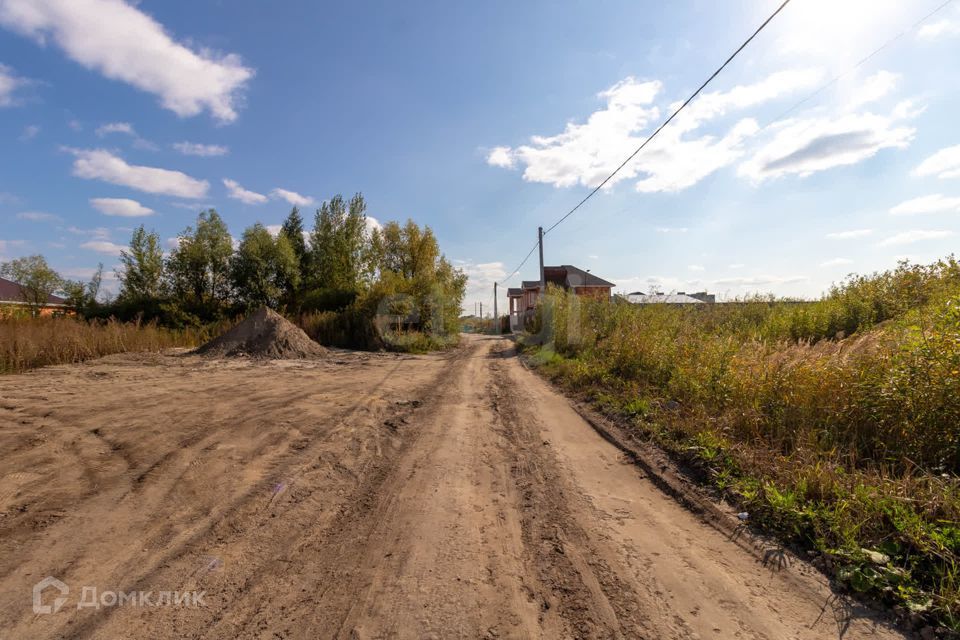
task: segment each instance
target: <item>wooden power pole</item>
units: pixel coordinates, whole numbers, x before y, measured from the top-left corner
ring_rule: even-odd
[[[497,296],[497,290],[498,284],[496,281],[494,284],[494,309],[495,335],[500,335],[500,324],[498,315]]]
[[[545,293],[545,280],[544,269],[543,246],[543,231],[542,227],[538,227],[538,236],[540,279],[540,290],[539,294],[541,298]]]

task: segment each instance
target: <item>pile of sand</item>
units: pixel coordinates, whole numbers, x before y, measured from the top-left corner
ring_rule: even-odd
[[[196,353],[200,354],[227,357],[248,357],[262,359],[311,359],[321,357],[327,354],[327,350],[312,340],[298,327],[267,307],[261,307],[233,328],[198,348]]]

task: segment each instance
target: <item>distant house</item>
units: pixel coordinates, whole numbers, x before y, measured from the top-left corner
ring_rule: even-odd
[[[547,285],[555,285],[578,296],[587,296],[599,299],[609,299],[614,284],[572,265],[561,265],[559,266],[544,266],[544,279]],[[520,288],[509,288],[507,294],[509,305],[511,330],[519,330],[527,319],[531,318],[541,294],[541,283],[537,281],[523,281]]]
[[[33,306],[25,301],[19,283],[9,280],[0,277],[0,316],[5,310],[20,309],[28,309]],[[65,299],[51,294],[39,311],[39,315],[44,316],[56,313],[69,313],[72,309]]]
[[[704,292],[700,292],[688,294],[684,292],[679,292],[667,294],[657,293],[645,294],[641,292],[632,292],[621,297],[632,304],[671,304],[680,305],[691,304],[695,305],[704,304],[711,304],[715,303],[715,295]]]

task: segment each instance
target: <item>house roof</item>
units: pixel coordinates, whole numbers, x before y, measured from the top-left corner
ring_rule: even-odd
[[[540,284],[540,281],[522,281],[522,286],[521,284],[522,289],[526,289],[539,288]]]
[[[507,293],[507,297],[519,297],[523,295],[523,288],[508,288]]]
[[[20,285],[13,281],[0,277],[0,303],[11,303],[24,304],[25,302],[21,293]],[[46,304],[53,305],[64,305],[68,302],[63,298],[50,294],[47,299]]]
[[[674,294],[645,294],[636,292],[622,296],[629,302],[635,304],[706,304],[705,302],[689,295],[680,293]]]
[[[572,265],[562,265],[558,266],[544,266],[545,279],[549,282],[568,288],[573,287],[591,286],[602,287],[612,287],[617,286],[613,283],[605,280],[589,272]]]

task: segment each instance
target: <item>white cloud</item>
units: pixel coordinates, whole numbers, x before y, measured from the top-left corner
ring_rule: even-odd
[[[194,143],[185,141],[172,144],[173,148],[182,154],[203,157],[209,157],[222,156],[229,153],[229,148],[222,145],[206,144]]]
[[[498,146],[493,148],[492,148],[487,156],[487,163],[493,166],[504,168],[512,168],[515,164],[512,156],[510,147],[504,146]]]
[[[79,132],[83,130],[83,125],[79,120],[75,119],[70,119],[67,124],[74,132]]]
[[[641,135],[660,114],[660,110],[654,103],[663,85],[657,80],[644,82],[628,77],[597,96],[606,101],[605,107],[591,114],[583,124],[569,123],[563,132],[554,136],[533,136],[529,144],[516,147],[495,147],[486,158],[489,164],[501,167],[524,166],[523,178],[528,181],[545,183],[560,187],[578,185],[595,187],[644,141],[646,135]],[[677,191],[688,187],[741,157],[743,142],[760,129],[752,118],[741,119],[721,137],[706,135],[691,138],[685,137],[708,121],[724,116],[729,112],[755,106],[796,90],[813,85],[821,76],[818,72],[807,70],[792,70],[775,73],[756,83],[736,86],[728,90],[703,94],[683,112],[640,154],[617,174],[608,184],[639,177],[636,187],[641,192]]]
[[[917,34],[920,39],[933,40],[943,36],[960,35],[960,22],[949,19],[944,19],[921,27]]]
[[[149,193],[169,195],[186,198],[201,198],[206,196],[210,184],[206,181],[193,178],[179,171],[129,164],[121,158],[103,149],[84,150],[78,149],[65,149],[75,156],[73,167],[73,175],[81,178],[102,180],[112,184],[128,187]]]
[[[911,230],[888,237],[876,245],[880,247],[896,246],[915,243],[926,240],[939,239],[953,236],[955,232],[948,230]]]
[[[808,280],[807,276],[791,276],[787,277],[767,275],[756,275],[758,276],[741,277],[720,279],[714,281],[714,285],[721,286],[754,287],[755,286],[785,284],[794,284]]]
[[[689,229],[686,227],[657,227],[656,230],[657,232],[666,234],[673,233],[686,233]]]
[[[82,248],[109,255],[119,256],[121,252],[126,249],[126,247],[107,240],[93,240],[80,244],[81,249]]]
[[[0,107],[4,107],[13,106],[19,103],[15,95],[16,91],[31,82],[27,79],[19,77],[15,74],[12,68],[0,62]]]
[[[89,200],[91,205],[105,215],[124,217],[139,217],[152,215],[154,211],[135,200],[123,198],[94,198]]]
[[[289,203],[296,206],[308,206],[314,204],[315,200],[311,197],[302,195],[296,192],[280,188],[276,188],[271,191],[271,195],[275,198],[279,198],[285,200]]]
[[[41,127],[38,125],[29,125],[23,128],[20,138],[21,141],[27,141],[31,140],[37,136],[41,130]]]
[[[688,270],[696,272],[700,272],[705,271],[705,267],[701,265],[697,264],[692,264],[687,266]]]
[[[960,145],[956,145],[941,149],[926,159],[912,171],[913,175],[921,177],[936,175],[939,178],[943,179],[960,177]]]
[[[233,180],[224,178],[222,183],[228,188],[228,197],[251,205],[264,203],[268,201],[268,197],[266,195],[245,189],[240,184]]]
[[[365,223],[366,231],[369,235],[374,229],[378,230],[382,230],[382,225],[378,219],[371,216],[367,215],[365,219]]]
[[[873,229],[853,229],[855,230],[849,230],[836,232],[832,232],[825,234],[825,239],[838,240],[852,239],[869,236],[873,233]]]
[[[109,239],[110,235],[110,230],[105,227],[100,227],[92,229],[85,229],[71,226],[66,229],[69,233],[76,235],[89,236],[95,239]]]
[[[16,217],[19,219],[38,222],[43,221],[59,221],[63,219],[58,216],[50,213],[35,211],[25,211],[23,212],[19,212]]]
[[[895,89],[901,78],[899,74],[893,73],[885,70],[881,70],[867,78],[846,103],[845,106],[848,110],[852,110],[885,97]]]
[[[960,211],[960,197],[947,197],[939,193],[920,197],[905,201],[891,208],[889,212],[893,215],[911,215],[931,213],[953,212]]]
[[[0,24],[43,44],[52,39],[71,59],[89,69],[96,70],[111,79],[122,81],[159,97],[162,106],[183,117],[196,115],[207,109],[219,121],[230,122],[236,119],[242,91],[254,74],[236,54],[220,55],[203,48],[195,49],[174,40],[161,24],[134,6],[119,0],[1,0],[0,5]]]
[[[820,263],[820,267],[827,268],[836,266],[849,265],[853,263],[853,260],[847,258],[837,257]]]
[[[732,270],[740,269],[746,266],[744,263],[735,263],[728,265],[728,269],[734,269]]]
[[[23,240],[6,240],[0,239],[0,257],[7,257],[7,252],[15,247],[22,247],[26,245],[26,242]]]
[[[95,134],[99,137],[103,137],[110,134],[117,133],[123,134],[135,137],[137,135],[131,124],[126,122],[115,122],[111,123],[107,123],[100,126],[95,130]]]
[[[898,125],[898,118],[892,116],[886,117],[866,113],[786,121],[772,140],[763,146],[738,168],[738,173],[756,182],[792,174],[805,177],[817,172],[840,166],[855,164],[873,156],[879,151],[886,148],[906,148],[912,140],[916,131],[913,127]]]
[[[454,260],[455,266],[463,270],[468,277],[466,296],[462,307],[473,313],[474,302],[482,302],[485,308],[484,312],[486,316],[492,313],[493,284],[508,275],[503,262],[474,263],[470,261],[462,261]],[[507,292],[502,288],[499,292],[501,296],[499,312],[504,315],[508,312],[503,298]]]

